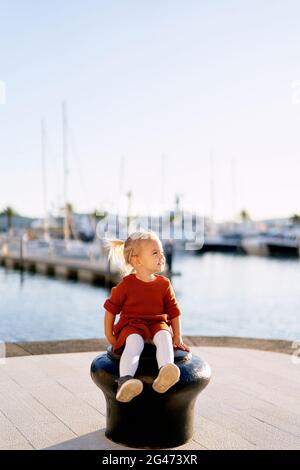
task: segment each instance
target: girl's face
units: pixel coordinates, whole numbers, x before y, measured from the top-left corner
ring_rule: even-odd
[[[165,264],[165,258],[161,242],[154,240],[144,240],[140,242],[140,246],[138,250],[138,255],[136,256],[135,269],[142,269],[152,274],[152,273],[159,272],[163,271]]]

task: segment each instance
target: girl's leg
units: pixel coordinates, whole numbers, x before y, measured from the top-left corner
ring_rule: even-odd
[[[155,391],[159,393],[164,393],[176,383],[180,380],[180,370],[177,365],[174,364],[174,351],[173,347],[171,334],[166,330],[161,330],[155,334],[153,338],[153,341],[157,348],[157,360],[159,369],[159,373],[152,386]]]
[[[120,368],[120,377],[129,375],[133,377],[135,374],[138,366],[140,355],[143,350],[144,346],[144,341],[142,337],[138,334],[133,333],[127,337],[125,347],[123,352],[121,356],[119,370]]]
[[[174,351],[172,342],[172,338],[170,332],[166,330],[160,330],[153,336],[153,341],[157,349],[156,356],[159,369],[160,368],[165,365],[170,363],[174,363]]]
[[[143,383],[138,379],[133,378],[136,372],[138,366],[140,355],[144,347],[144,340],[139,334],[132,334],[127,337],[124,350],[121,356],[120,363],[120,377],[118,381],[118,388],[116,396],[116,400],[122,402],[128,402],[141,393],[143,389]]]

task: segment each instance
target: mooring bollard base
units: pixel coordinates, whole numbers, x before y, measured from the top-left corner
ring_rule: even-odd
[[[171,441],[167,443],[153,441],[153,437],[151,440],[143,440],[142,442],[134,440],[130,441],[127,439],[124,441],[118,434],[105,432],[106,438],[110,440],[114,443],[134,449],[138,448],[139,449],[147,449],[151,450],[158,449],[169,449],[181,446],[185,444],[191,440],[193,436],[193,434],[185,440],[178,442],[177,440],[174,442]],[[155,430],[152,431],[155,432]],[[147,443],[147,445],[144,444]]]
[[[137,398],[128,403],[122,403],[117,407],[114,402],[110,403],[110,416],[107,420],[106,436],[113,441],[130,447],[147,448],[165,448],[176,447],[182,445],[191,439],[193,434],[194,399],[187,404],[183,403],[180,407],[178,402],[179,398],[177,394],[173,394],[173,397],[163,397],[153,401],[149,403],[146,397]],[[145,402],[149,404],[148,409],[145,409]]]
[[[104,393],[107,406],[105,437],[115,442],[129,447],[144,448],[168,448],[177,447],[186,443],[192,438],[194,430],[194,407],[198,394],[205,388],[209,381],[211,373],[209,365],[198,357],[184,351],[175,350],[175,363],[181,369],[180,381],[165,393],[158,393],[153,390],[152,385],[158,373],[156,358],[156,347],[151,344],[146,344],[139,363],[139,367],[135,376],[143,382],[144,386],[142,393],[127,403],[121,403],[116,400],[117,380],[119,376],[119,360],[120,356],[112,352],[110,347],[106,353],[95,358],[91,366],[91,375],[94,382]]]

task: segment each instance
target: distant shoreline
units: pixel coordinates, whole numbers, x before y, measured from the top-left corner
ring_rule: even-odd
[[[5,343],[5,357],[12,357],[34,355],[53,354],[74,353],[78,352],[101,351],[106,350],[108,343],[105,339],[79,339],[77,340],[38,341],[28,342],[11,342]],[[263,339],[251,338],[218,336],[214,337],[206,336],[184,336],[184,340],[189,346],[208,347],[223,347],[242,348],[276,352],[291,355],[295,350],[292,346],[294,341],[283,340]]]

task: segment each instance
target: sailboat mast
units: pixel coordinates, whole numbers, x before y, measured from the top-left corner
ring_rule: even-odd
[[[214,216],[215,205],[214,188],[214,158],[213,151],[211,151],[210,154],[210,214],[211,222],[213,222]]]
[[[42,118],[41,121],[41,139],[42,161],[42,175],[43,197],[43,202],[44,216],[43,227],[44,231],[43,236],[44,236],[44,240],[48,240],[49,238],[49,228],[47,208],[47,190],[46,167],[46,123],[44,118]]]
[[[128,235],[131,231],[133,229],[131,228],[132,220],[132,192],[130,189],[127,193],[127,225]]]
[[[67,161],[68,154],[68,150],[67,133],[68,129],[67,114],[67,105],[65,101],[62,104],[62,113],[63,135],[63,155],[64,177],[64,207],[65,216],[64,219],[64,237],[65,241],[69,240],[70,238],[69,210],[68,207],[67,195],[68,171],[68,159]]]
[[[165,200],[165,188],[166,170],[166,156],[167,155],[163,154],[161,156],[161,207],[162,211],[164,210]]]
[[[236,213],[236,177],[235,179],[236,167],[235,158],[232,158],[231,166],[232,176],[232,211],[233,221],[235,221]]]
[[[118,200],[117,215],[120,216],[121,205],[121,201],[123,192],[124,178],[125,160],[124,154],[123,156],[122,154],[120,162],[119,179],[119,193]]]

